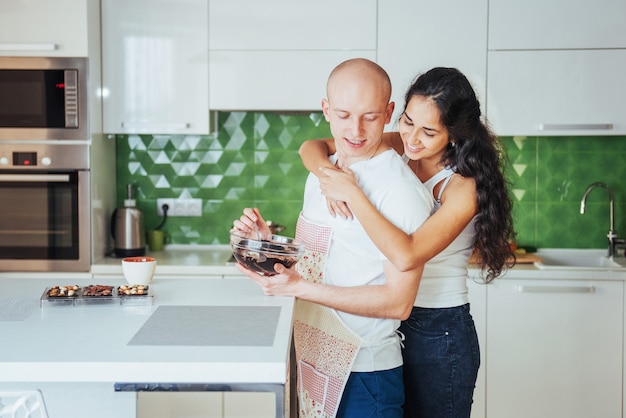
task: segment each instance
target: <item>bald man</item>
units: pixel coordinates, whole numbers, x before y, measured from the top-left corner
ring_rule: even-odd
[[[317,176],[310,174],[306,182],[302,209],[296,229],[296,238],[306,244],[306,251],[296,268],[288,269],[276,264],[277,276],[263,277],[240,266],[240,270],[258,283],[267,294],[293,296],[299,298],[294,325],[294,337],[298,370],[299,416],[306,417],[401,418],[403,414],[404,392],[402,374],[401,338],[396,332],[401,321],[409,316],[415,299],[423,268],[402,272],[396,269],[376,247],[358,220],[331,216]],[[353,171],[361,187],[370,200],[385,217],[407,233],[415,231],[430,215],[433,203],[429,193],[397,153],[382,143],[383,128],[389,122],[395,105],[390,101],[391,84],[387,73],[374,62],[364,59],[352,59],[339,64],[330,74],[327,84],[327,98],[322,100],[322,110],[329,125],[338,151],[329,158],[334,165]],[[253,223],[266,228],[258,211],[248,208],[234,227],[249,230]]]

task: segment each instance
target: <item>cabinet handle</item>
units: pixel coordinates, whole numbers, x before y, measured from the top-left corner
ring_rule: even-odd
[[[613,130],[613,123],[606,123],[604,124],[539,124],[538,128],[542,131],[559,130]]]
[[[544,286],[524,285],[516,286],[516,291],[522,293],[595,293],[595,286]]]
[[[136,128],[149,128],[154,129],[179,130],[186,129],[190,128],[191,124],[186,122],[174,123],[154,123],[148,122],[144,123],[138,122],[122,122],[121,125],[122,128],[127,128],[131,129]]]
[[[0,50],[21,51],[19,50],[38,51],[52,51],[57,49],[57,45],[53,43],[46,43],[40,44],[30,43],[24,44],[18,43],[16,44],[0,43]]]
[[[62,174],[2,174],[0,176],[0,182],[59,182],[66,183],[70,181],[69,176],[70,175]]]

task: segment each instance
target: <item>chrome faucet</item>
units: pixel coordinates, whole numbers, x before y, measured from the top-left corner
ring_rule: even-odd
[[[605,189],[609,195],[609,208],[610,224],[609,231],[607,235],[608,241],[608,256],[611,257],[615,256],[616,244],[624,244],[626,241],[623,239],[618,239],[618,235],[614,228],[614,196],[612,190],[604,183],[600,182],[596,182],[587,187],[581,200],[580,214],[585,214],[585,206],[587,197],[591,190],[597,187]]]

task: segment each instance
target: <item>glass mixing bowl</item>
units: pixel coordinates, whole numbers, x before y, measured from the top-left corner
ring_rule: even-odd
[[[274,265],[277,263],[289,268],[296,264],[303,254],[305,250],[305,245],[292,238],[280,235],[272,234],[258,238],[255,231],[248,233],[234,229],[230,231],[230,243],[235,259],[249,269],[263,275],[275,275]]]

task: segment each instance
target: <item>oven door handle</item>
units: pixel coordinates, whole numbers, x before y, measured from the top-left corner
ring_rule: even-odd
[[[67,174],[0,174],[0,182],[42,182],[53,182],[66,183],[70,181],[70,176]]]

